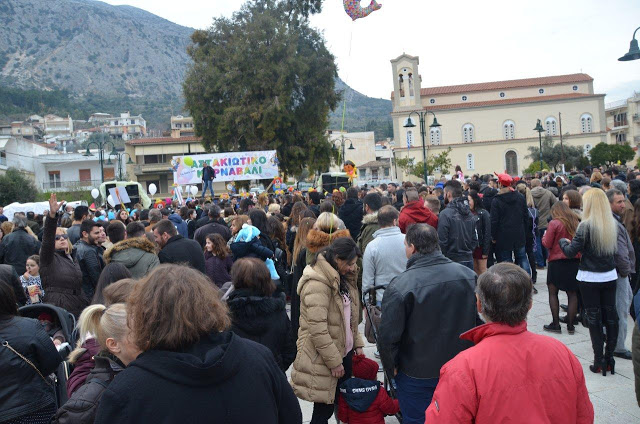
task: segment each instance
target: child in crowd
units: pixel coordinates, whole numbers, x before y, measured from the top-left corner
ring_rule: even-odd
[[[44,295],[44,291],[42,287],[41,279],[39,273],[39,255],[31,255],[26,262],[26,272],[19,278],[27,298],[26,306],[27,305],[42,303],[42,298]]]
[[[45,330],[51,338],[56,346],[57,347],[66,342],[66,339],[64,335],[60,326],[56,322],[56,321],[50,312],[43,312],[39,314],[38,319],[43,326]]]
[[[204,251],[206,274],[212,281],[219,288],[231,280],[230,274],[233,263],[233,258],[230,249],[228,248],[224,239],[220,234],[213,233],[206,236],[205,253]]]
[[[341,384],[338,405],[338,418],[342,423],[357,424],[384,424],[385,416],[398,414],[399,408],[398,399],[391,399],[382,385],[377,379],[378,364],[364,355],[354,355],[352,361],[354,378],[348,379]]]

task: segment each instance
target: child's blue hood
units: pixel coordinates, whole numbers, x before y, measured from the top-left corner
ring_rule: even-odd
[[[369,380],[365,380],[357,378],[349,378],[340,385],[340,393],[350,408],[355,411],[361,413],[367,411],[376,398],[380,389],[380,383],[377,381]]]
[[[242,241],[247,242],[260,235],[260,230],[253,226],[247,224],[243,224],[242,229],[238,233],[235,240],[237,243]]]

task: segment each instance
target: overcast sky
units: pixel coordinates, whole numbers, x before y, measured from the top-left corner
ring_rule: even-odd
[[[583,72],[593,76],[596,93],[607,93],[607,102],[631,96],[634,90],[640,91],[640,60],[619,63],[616,59],[628,51],[633,32],[640,24],[640,0],[539,0],[535,1],[473,0],[441,1],[417,0],[380,0],[384,7],[365,18],[354,22],[345,14],[342,0],[325,0],[322,14],[312,17],[312,25],[323,31],[330,51],[336,56],[340,77],[356,90],[371,97],[389,98],[392,87],[390,60],[404,53],[420,56],[420,71],[424,87],[513,79]],[[238,0],[104,0],[113,5],[126,4],[141,8],[176,23],[195,28],[205,28],[211,25],[214,17],[231,16],[245,1]]]

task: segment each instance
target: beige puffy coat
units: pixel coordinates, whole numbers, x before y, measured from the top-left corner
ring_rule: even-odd
[[[340,275],[320,254],[315,266],[307,266],[298,284],[297,291],[301,299],[300,312],[300,324],[297,343],[297,353],[291,376],[293,390],[298,398],[308,401],[329,404],[333,404],[338,379],[332,376],[330,370],[342,364],[345,353],[346,333],[345,328],[343,302],[339,292]],[[349,288],[351,296],[351,330],[353,334],[354,348],[363,347],[364,343],[358,329],[358,314],[360,303],[355,282],[357,271],[348,276]]]

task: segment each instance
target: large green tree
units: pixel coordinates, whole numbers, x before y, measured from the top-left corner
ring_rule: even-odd
[[[286,174],[298,174],[307,166],[311,172],[326,169],[334,158],[326,133],[329,112],[336,109],[340,96],[333,88],[337,71],[333,55],[329,52],[320,33],[309,26],[308,14],[320,10],[321,1],[297,0],[251,0],[230,18],[217,18],[207,31],[195,31],[188,52],[194,62],[187,72],[183,87],[187,107],[193,117],[197,135],[202,137],[205,150],[213,152],[277,149],[281,170]]]
[[[7,205],[14,202],[18,202],[22,203],[33,202],[36,198],[37,190],[32,180],[29,179],[16,168],[9,168],[4,175],[0,176],[0,205],[6,206]]]
[[[592,148],[589,153],[592,165],[596,166],[617,164],[619,162],[623,164],[632,160],[635,156],[635,150],[627,144],[609,144],[602,142]]]
[[[565,144],[562,147],[559,142],[554,142],[553,138],[547,135],[542,142],[542,154],[543,162],[547,164],[556,172],[561,170],[562,163],[565,163],[565,169],[569,170],[574,168],[578,168],[584,161],[584,154],[582,148]],[[539,154],[540,150],[538,146],[532,146],[528,148],[530,153],[526,157],[539,163],[540,158]]]

